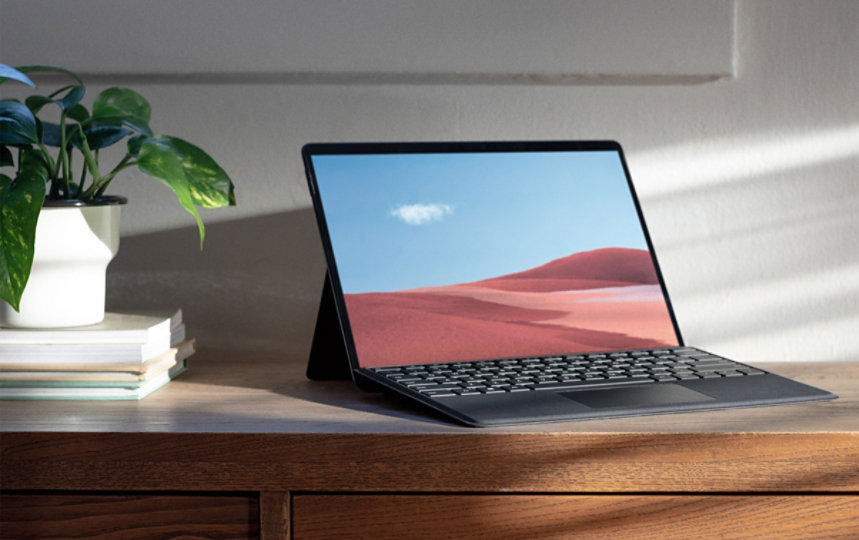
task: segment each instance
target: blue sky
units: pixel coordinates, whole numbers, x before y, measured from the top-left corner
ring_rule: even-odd
[[[343,288],[345,293],[382,292],[474,281],[525,270],[577,252],[606,247],[626,247],[647,249],[618,155],[612,151],[587,152],[468,153],[313,156],[313,164]]]

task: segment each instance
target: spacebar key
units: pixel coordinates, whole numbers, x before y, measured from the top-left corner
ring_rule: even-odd
[[[546,390],[575,389],[601,387],[611,387],[636,384],[655,383],[654,379],[642,377],[643,378],[635,378],[616,380],[603,380],[559,382],[535,385],[533,390]]]

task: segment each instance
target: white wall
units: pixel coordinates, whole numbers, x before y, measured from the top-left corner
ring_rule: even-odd
[[[613,138],[623,143],[686,341],[746,361],[859,359],[859,124],[859,3],[852,0],[758,0],[534,1],[353,1],[232,2],[220,1],[0,0],[0,62],[10,64],[58,64],[85,74],[94,91],[113,84],[130,85],[153,102],[153,129],[192,140],[215,156],[237,183],[238,208],[204,212],[209,228],[205,252],[197,253],[194,225],[166,189],[143,175],[120,178],[114,190],[133,200],[124,210],[124,245],[108,276],[110,306],[180,305],[202,348],[228,345],[305,351],[310,339],[323,267],[298,151],[304,142],[343,140],[432,140]]]

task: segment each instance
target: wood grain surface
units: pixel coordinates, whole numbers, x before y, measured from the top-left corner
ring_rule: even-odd
[[[574,492],[669,491],[678,492],[789,491],[859,491],[859,434],[765,434],[743,433],[692,434],[475,434],[454,434],[203,434],[5,433],[0,444],[0,467],[3,489],[193,490],[346,491],[511,491]]]
[[[253,538],[259,535],[259,510],[257,498],[253,496],[222,494],[202,495],[146,493],[133,494],[37,493],[1,493],[0,506],[3,515],[0,524],[0,537],[7,539],[69,539],[73,538],[130,540],[134,539],[147,540],[155,538]]]
[[[399,539],[437,539],[441,538],[474,539],[572,538],[581,539],[694,539],[698,538],[771,539],[856,538],[859,533],[859,496],[715,496],[605,495],[503,496],[481,495],[440,496],[428,495],[296,495],[294,503],[294,538],[298,540],[346,538]]]
[[[260,540],[277,540],[291,537],[291,529],[290,525],[291,513],[291,504],[292,498],[288,492],[262,492],[260,495]]]
[[[0,537],[27,538],[25,531],[45,531],[41,537],[152,538],[219,530],[220,537],[336,537],[348,523],[357,523],[358,537],[380,537],[370,516],[386,515],[396,507],[412,508],[416,539],[424,529],[442,537],[553,537],[572,530],[582,537],[646,538],[643,522],[666,538],[697,538],[710,531],[728,537],[813,538],[818,535],[859,539],[856,498],[859,493],[859,363],[772,365],[770,369],[841,395],[835,402],[483,429],[464,428],[398,401],[362,392],[347,382],[310,382],[303,377],[303,365],[268,357],[243,357],[241,369],[221,355],[201,355],[199,367],[141,402],[0,402]],[[403,531],[397,513],[384,530]],[[34,528],[38,515],[51,515],[42,528]]]

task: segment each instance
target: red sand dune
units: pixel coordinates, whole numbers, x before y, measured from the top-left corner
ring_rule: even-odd
[[[418,317],[405,316],[397,319],[397,324],[409,324],[409,334],[401,333],[389,326],[387,330],[379,327],[367,328],[357,332],[356,348],[363,366],[440,362],[456,360],[470,360],[509,357],[538,354],[561,354],[574,351],[603,350],[607,347],[620,349],[647,346],[663,346],[661,342],[652,341],[646,342],[619,334],[577,329],[559,326],[474,319],[459,319],[433,313],[425,313]],[[541,344],[541,351],[534,350],[535,339]]]
[[[539,321],[563,316],[566,312],[538,309],[530,309],[479,300],[467,296],[447,295],[434,292],[414,292],[405,291],[393,293],[370,293],[346,296],[347,308],[351,318],[368,319],[372,316],[381,322],[392,323],[397,321],[403,314],[412,313],[422,317],[425,312],[450,317],[495,321]]]
[[[487,288],[508,291],[539,292],[546,292],[576,290],[596,289],[600,288],[629,286],[630,282],[577,279],[547,278],[521,278],[501,277],[473,283],[451,286],[452,287],[462,287],[481,286]]]
[[[560,354],[572,352],[656,347],[675,344],[673,327],[659,292],[655,272],[646,251],[616,248],[608,248],[575,254],[527,271],[467,284],[384,293],[346,294],[346,302],[359,359],[364,366],[480,359],[542,354]]]
[[[657,284],[658,280],[649,252],[643,250],[624,248],[604,248],[570,255],[529,270],[472,283],[477,285],[508,290],[565,290],[595,288],[639,284]],[[521,288],[515,288],[518,280],[522,281]]]

